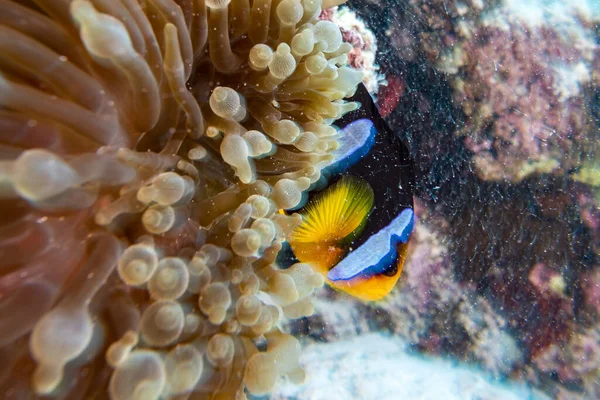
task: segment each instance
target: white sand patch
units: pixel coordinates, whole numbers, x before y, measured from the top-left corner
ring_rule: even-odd
[[[310,345],[304,349],[301,361],[306,371],[307,377],[304,385],[297,386],[283,382],[271,396],[272,400],[292,399],[299,400],[395,400],[403,399],[422,400],[550,400],[547,396],[524,385],[497,381],[478,369],[449,360],[424,357],[409,353],[405,342],[397,338],[375,333],[361,336],[346,341]]]

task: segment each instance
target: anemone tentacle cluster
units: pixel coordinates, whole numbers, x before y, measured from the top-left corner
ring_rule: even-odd
[[[353,94],[363,75],[347,66],[349,46],[334,23],[317,19],[322,10],[343,2],[335,0],[0,0],[0,200],[3,210],[0,220],[0,391],[5,396],[47,395],[68,398],[90,397],[108,390],[112,399],[200,398],[228,399],[268,393],[282,376],[301,382],[298,340],[279,329],[279,320],[312,314],[311,294],[324,280],[304,263],[281,269],[275,261],[282,244],[302,217],[277,211],[297,207],[338,146],[339,133],[331,123],[357,105],[342,100]]]

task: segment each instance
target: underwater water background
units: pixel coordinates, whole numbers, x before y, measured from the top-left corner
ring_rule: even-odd
[[[0,0],[0,399],[225,400],[383,400],[600,399],[600,0]],[[330,193],[328,206],[310,208]],[[325,220],[330,226],[309,229],[305,226]]]
[[[305,386],[283,385],[273,399],[600,399],[600,2],[594,0],[570,2],[542,1],[364,0],[346,4],[376,37],[376,71],[357,54],[355,63],[372,72],[380,87],[374,93],[389,125],[409,144],[416,166],[416,227],[405,269],[396,290],[381,303],[363,304],[326,289],[319,294],[316,315],[292,323],[290,328],[307,348],[302,359],[308,373]],[[365,52],[374,51],[367,34],[343,11],[331,18],[342,25],[343,35]]]

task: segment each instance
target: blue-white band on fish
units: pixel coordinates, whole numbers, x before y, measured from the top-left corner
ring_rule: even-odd
[[[372,121],[368,119],[360,119],[350,123],[340,131],[338,141],[339,145],[338,149],[333,152],[334,159],[324,167],[332,174],[338,174],[349,168],[370,152],[375,142],[377,131]]]
[[[323,166],[321,178],[311,186],[310,190],[315,190],[319,191],[323,190],[327,187],[332,176],[341,174],[356,164],[371,151],[375,143],[377,131],[372,121],[364,118],[352,122],[343,128],[339,130],[336,139],[339,145],[336,150],[332,152],[333,158],[331,161]],[[307,192],[304,191],[302,199],[296,207],[291,210],[297,210],[304,207],[308,199]]]
[[[369,271],[369,275],[384,272],[382,271],[390,265],[390,260],[396,258],[396,248],[399,243],[406,243],[413,229],[414,223],[414,213],[412,209],[405,209],[386,227],[372,236],[360,246],[350,253],[333,268],[328,272],[328,279],[333,281],[346,280]]]

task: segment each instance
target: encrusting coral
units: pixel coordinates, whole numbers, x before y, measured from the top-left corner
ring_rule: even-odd
[[[2,213],[0,220],[0,389],[3,396],[51,395],[66,398],[94,397],[107,389],[112,399],[202,398],[225,399],[268,393],[282,376],[301,382],[298,340],[278,329],[280,319],[304,317],[314,312],[309,296],[324,280],[303,263],[282,271],[274,262],[290,230],[299,223],[299,214],[283,215],[276,211],[298,207],[304,191],[320,178],[320,169],[332,159],[338,137],[331,123],[357,106],[342,99],[353,94],[363,74],[346,66],[350,49],[335,24],[317,19],[323,9],[339,5],[343,0],[40,0],[19,2],[0,0],[0,173]]]
[[[379,67],[376,63],[376,56],[378,51],[377,44],[377,40],[374,33],[368,28],[363,20],[351,9],[347,7],[334,7],[325,11],[321,14],[320,18],[326,20],[330,20],[340,27],[344,41],[351,44],[352,48],[348,55],[350,65],[361,70],[364,75],[364,83],[366,88],[372,95],[376,95],[380,87],[386,85],[385,78],[379,71]]]

